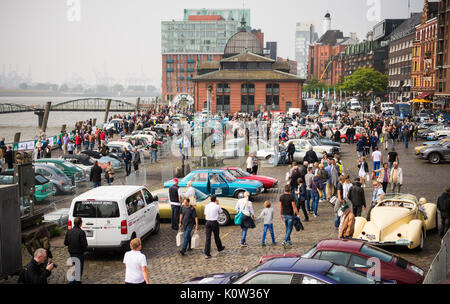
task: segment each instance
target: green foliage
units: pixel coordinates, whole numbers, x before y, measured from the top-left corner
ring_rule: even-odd
[[[372,68],[362,68],[357,70],[351,75],[346,77],[344,82],[341,87],[342,90],[351,93],[356,92],[365,96],[365,95],[369,93],[382,92],[386,92],[388,88],[388,76],[384,75],[377,71]]]
[[[317,79],[313,78],[313,79],[303,86],[303,91],[308,92],[313,92],[316,90],[320,90],[322,93],[322,91],[324,88],[326,92],[328,90],[328,86],[323,82],[318,81]]]
[[[64,230],[60,227],[57,226],[53,228],[50,231],[50,237],[57,237],[61,235],[62,235],[63,231]]]

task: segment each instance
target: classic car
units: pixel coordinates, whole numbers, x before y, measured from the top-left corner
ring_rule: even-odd
[[[427,159],[430,163],[435,164],[437,164],[444,160],[450,160],[450,141],[445,141],[433,146],[426,147],[422,149],[421,150],[419,156],[422,159]]]
[[[332,145],[322,145],[317,139],[313,138],[314,139],[293,139],[286,142],[286,146],[288,146],[290,142],[292,142],[296,145],[298,145],[300,150],[308,151],[311,146],[313,147],[313,151],[317,153],[325,154],[325,152],[328,156],[332,156],[336,153],[340,153],[340,148]]]
[[[431,133],[428,133],[427,138],[429,140],[435,140],[450,136],[450,127],[446,127],[435,131]]]
[[[55,195],[56,191],[55,187],[51,181],[39,174],[35,174],[34,198],[36,202],[40,202]],[[14,170],[8,170],[4,172],[0,172],[0,185],[4,185],[13,184],[13,178]]]
[[[363,284],[396,283],[392,281],[380,281],[369,277],[360,272],[338,264],[329,261],[303,258],[275,258],[248,271],[242,272],[215,274],[194,278],[184,284],[287,284]]]
[[[105,156],[98,151],[92,150],[85,150],[80,152],[82,153],[80,154],[85,154],[95,159],[99,159]],[[113,158],[121,162],[122,160],[121,155],[120,155],[116,153],[109,152],[106,156]]]
[[[260,264],[264,263],[274,258],[281,257],[297,257],[310,258],[330,261],[339,264],[355,269],[362,272],[367,273],[373,266],[368,259],[373,258],[377,258],[380,263],[380,275],[383,279],[396,281],[399,284],[421,284],[424,278],[424,271],[415,265],[396,255],[362,241],[343,239],[330,239],[321,241],[305,253],[303,255],[294,253],[290,254],[263,256],[260,260]]]
[[[419,200],[413,195],[409,194],[387,194],[371,211],[369,221],[362,217],[356,217],[353,238],[363,240],[378,245],[392,245],[405,246],[410,249],[418,248],[422,249],[424,246],[424,240],[427,235],[427,231],[437,228],[437,205],[432,203],[428,203],[424,197]]]
[[[426,147],[437,145],[446,141],[449,141],[450,139],[450,137],[448,137],[435,141],[424,142],[421,146],[419,146],[415,147],[416,156],[417,155],[419,155],[421,150]]]
[[[439,124],[437,125],[433,125],[426,129],[419,130],[417,133],[418,137],[426,139],[430,137],[430,135],[437,132],[442,130],[446,130],[447,127],[445,125]],[[446,134],[445,136],[447,136]]]
[[[349,141],[349,139],[347,137],[346,133],[349,127],[350,126],[344,126],[343,128],[339,130],[341,135],[341,143],[348,143]],[[354,141],[358,141],[359,139],[365,131],[364,128],[357,126],[353,128],[355,128],[355,136]]]
[[[58,168],[64,172],[68,177],[72,179],[72,182],[76,183],[85,181],[89,180],[89,176],[81,169],[75,165],[68,161],[58,158],[43,158],[35,160],[35,163],[49,163],[53,164]]]
[[[301,145],[295,142],[294,141],[294,145],[296,149],[293,156],[294,161],[298,162],[299,163],[303,162],[307,151],[309,150],[305,149],[305,145]],[[274,156],[274,148],[272,147],[273,148],[268,148],[262,149],[257,151],[256,156],[258,159],[270,161]],[[315,151],[318,158],[319,159],[323,158],[323,154]],[[278,153],[278,159],[280,162],[280,153]],[[285,146],[287,150],[287,143]],[[287,155],[286,158],[287,160]]]
[[[235,209],[237,199],[224,197],[219,199],[219,204],[223,211],[223,213],[219,215],[218,221],[219,225],[224,226],[231,224],[234,218],[237,213]],[[168,189],[166,188],[152,191],[152,195],[158,197],[160,216],[161,219],[171,219],[172,212],[171,207],[169,203],[168,193]],[[190,202],[195,207],[197,215],[200,221],[205,219],[204,210],[205,206],[210,202],[209,198],[210,196],[202,192],[195,188],[196,196],[196,203]],[[187,192],[187,188],[180,188],[183,193]]]
[[[223,196],[239,198],[245,191],[249,192],[251,196],[257,195],[264,191],[264,187],[262,183],[258,181],[246,180],[239,180],[225,170],[211,169],[206,169],[202,170],[197,170],[190,173],[185,177],[179,181],[179,187],[186,187],[188,182],[192,181],[194,187],[202,192],[210,195],[215,194],[219,197],[223,197]],[[164,188],[169,188],[174,184],[173,179],[164,183]]]
[[[94,164],[94,161],[88,156],[84,154],[68,154],[60,156],[60,158],[73,164],[83,169],[86,173],[87,174],[89,174]]]
[[[235,167],[232,166],[228,167],[224,167],[220,169],[226,170],[231,174],[238,179],[253,180],[259,181],[263,183],[265,191],[266,190],[272,188],[276,188],[278,185],[278,180],[274,178],[260,175],[253,175],[243,170],[239,167]]]
[[[43,176],[52,182],[55,186],[58,193],[71,193],[75,189],[75,185],[73,184],[71,179],[65,175],[63,171],[62,171],[52,164],[37,163],[34,165],[35,173],[39,174]]]
[[[112,165],[114,170],[120,170],[122,167],[122,163],[118,160],[114,158],[108,156],[104,156],[99,159],[97,159],[98,163],[99,166],[104,170],[106,169],[108,161],[109,163],[110,161]]]

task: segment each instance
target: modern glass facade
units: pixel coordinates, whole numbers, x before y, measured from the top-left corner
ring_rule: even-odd
[[[231,21],[241,21],[242,17],[244,16],[247,23],[249,26],[251,23],[251,18],[250,9],[184,9],[184,20],[187,21],[190,16],[206,16],[217,15],[221,16],[224,20]]]
[[[295,51],[297,65],[297,76],[304,78],[307,78],[307,70],[309,51],[309,46],[313,44],[318,38],[317,34],[314,30],[314,25],[310,23],[303,23],[301,22],[296,25]]]

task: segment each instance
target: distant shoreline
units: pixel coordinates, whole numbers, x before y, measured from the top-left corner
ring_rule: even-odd
[[[145,98],[156,97],[155,95],[151,95],[145,92],[141,93],[133,93],[128,94],[124,93],[122,96],[118,96],[111,94],[80,93],[72,92],[68,92],[67,94],[59,92],[50,91],[34,90],[24,90],[4,89],[0,89],[0,97],[66,97],[64,96],[71,97],[110,97],[115,99],[119,99],[122,97],[133,97],[137,98],[140,97]]]

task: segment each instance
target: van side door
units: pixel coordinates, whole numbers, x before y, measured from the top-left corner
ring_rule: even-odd
[[[144,188],[142,191],[145,202],[145,210],[144,212],[145,216],[144,225],[145,229],[144,233],[146,233],[155,228],[157,211],[157,203],[153,201],[153,197],[151,193],[148,190]]]
[[[128,216],[128,234],[130,235],[134,232],[138,238],[142,237],[144,229],[144,219],[145,203],[142,197],[141,190],[131,195],[127,198],[125,202]]]

